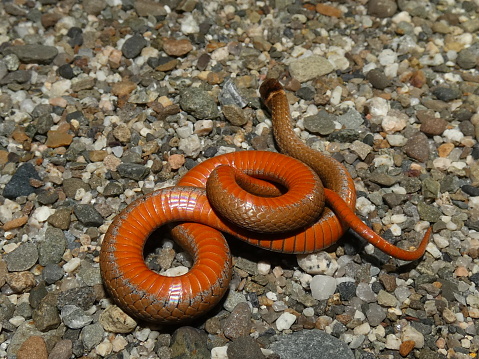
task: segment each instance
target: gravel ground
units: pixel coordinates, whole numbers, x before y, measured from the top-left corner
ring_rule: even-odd
[[[479,350],[479,144],[479,1],[451,0],[340,0],[322,3],[287,0],[265,1],[227,1],[168,0],[163,2],[122,0],[22,0],[0,3],[0,223],[0,357],[11,358],[274,358],[475,358]],[[288,92],[298,135],[311,147],[324,151],[344,163],[354,178],[358,192],[357,214],[387,239],[404,248],[417,244],[424,230],[432,224],[434,235],[423,258],[413,264],[391,259],[349,232],[337,245],[319,254],[299,257],[268,253],[230,240],[235,265],[231,288],[224,302],[215,310],[189,326],[170,328],[138,323],[114,306],[102,286],[98,262],[101,240],[114,216],[137,196],[174,184],[179,177],[205,158],[240,149],[275,150],[269,115],[259,101],[257,88],[265,76],[280,78]],[[159,239],[146,260],[157,271],[192,262],[167,239]]]

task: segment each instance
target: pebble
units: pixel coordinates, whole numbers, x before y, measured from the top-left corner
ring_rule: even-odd
[[[171,346],[170,346],[172,358],[179,357],[194,357],[200,359],[211,359],[211,354],[207,347],[207,335],[192,327],[183,326],[177,329],[172,336]]]
[[[123,55],[125,58],[130,59],[137,57],[141,52],[142,49],[147,46],[147,42],[144,37],[138,34],[135,34],[129,38],[124,42],[121,50]]]
[[[195,117],[199,119],[216,119],[220,114],[216,104],[214,100],[207,92],[197,88],[189,88],[180,93],[180,107],[185,111],[189,113]]]
[[[397,4],[395,1],[387,0],[371,0],[368,4],[368,14],[374,16],[376,16],[380,18],[385,18],[393,16],[396,13],[397,9]]]
[[[245,335],[249,335],[251,328],[251,310],[248,303],[244,302],[239,302],[232,311],[230,316],[226,319],[223,325],[223,332],[226,337],[230,339],[235,339]]]
[[[102,326],[106,331],[114,333],[130,333],[136,328],[137,324],[135,320],[128,315],[115,305],[111,305],[106,308],[100,315],[99,321]]]
[[[103,329],[99,323],[94,323],[96,324],[91,324],[86,326],[81,330],[80,337],[81,341],[83,345],[86,350],[90,350],[99,344],[103,339],[104,333]]]
[[[311,293],[314,298],[318,300],[324,300],[328,299],[336,291],[337,285],[336,280],[332,277],[325,275],[315,275],[311,281],[310,285]]]
[[[410,157],[420,162],[426,162],[429,158],[430,154],[429,145],[427,138],[424,134],[418,133],[410,138],[407,142],[403,149],[406,154]]]
[[[383,90],[391,84],[391,80],[385,75],[384,71],[383,71],[379,69],[374,69],[368,72],[366,77],[373,87],[380,90]]]
[[[325,136],[330,134],[334,132],[335,128],[334,122],[336,118],[325,111],[321,111],[316,115],[309,116],[304,118],[303,122],[305,129],[312,133],[313,133]]]
[[[27,242],[19,246],[14,250],[4,255],[4,259],[6,263],[9,272],[19,272],[28,270],[34,266],[37,262],[39,258],[37,246],[35,244]]]
[[[298,264],[306,273],[311,274],[324,274],[328,276],[332,276],[336,271],[339,267],[336,260],[331,257],[327,252],[320,252],[304,255],[297,255]]]
[[[34,166],[30,163],[25,163],[18,168],[13,175],[8,183],[5,184],[3,191],[3,195],[5,198],[14,199],[21,196],[27,196],[35,192],[36,189],[30,183],[30,179],[35,179],[41,181],[41,179],[36,170]]]
[[[302,58],[292,61],[289,66],[289,69],[292,76],[301,83],[308,81],[320,76],[326,75],[333,71],[334,69],[333,65],[329,61],[323,57],[315,55]]]
[[[178,39],[168,38],[163,41],[163,49],[166,53],[167,55],[172,56],[183,56],[190,52],[193,48],[192,44],[191,44],[190,40],[186,39]]]
[[[58,341],[50,352],[48,358],[51,359],[55,358],[56,359],[66,359],[70,358],[73,353],[72,348],[72,341],[68,339],[64,339],[59,341]]]
[[[381,289],[377,295],[377,301],[379,305],[386,307],[394,307],[398,304],[397,300],[395,296]]]
[[[53,46],[48,46],[36,44],[27,44],[25,45],[13,46],[9,48],[6,54],[15,54],[22,63],[27,64],[31,63],[40,64],[50,64],[55,57],[57,56],[58,52],[57,48]]]
[[[297,332],[279,337],[278,341],[271,344],[270,349],[277,354],[283,359],[292,359],[315,358],[320,359],[333,357],[334,358],[351,359],[355,356],[345,343],[322,331],[316,330],[307,331]]]
[[[260,346],[258,344],[252,337],[248,336],[242,336],[232,341],[227,348],[227,359],[238,359],[245,358],[258,359],[265,358],[265,356],[261,350]]]
[[[424,347],[425,342],[424,341],[424,336],[420,332],[409,325],[407,325],[403,330],[401,333],[401,338],[402,342],[409,341],[413,341],[415,344],[415,348],[419,349]]]
[[[293,314],[286,312],[285,312],[280,315],[276,321],[276,327],[278,331],[281,331],[289,329],[294,323],[297,319],[297,317]]]
[[[19,359],[48,359],[47,347],[45,341],[42,337],[38,336],[32,336],[26,340],[25,340],[19,349],[16,357]]]

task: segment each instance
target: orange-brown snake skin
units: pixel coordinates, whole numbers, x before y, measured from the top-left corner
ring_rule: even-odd
[[[290,156],[264,151],[243,151],[215,157],[196,166],[181,179],[177,186],[159,190],[134,201],[114,219],[103,240],[100,257],[101,272],[106,288],[117,303],[129,313],[144,320],[163,323],[176,323],[193,319],[205,313],[217,304],[227,290],[231,273],[231,258],[227,243],[220,232],[225,232],[251,244],[268,250],[289,253],[309,253],[321,250],[336,242],[349,227],[375,246],[394,257],[405,260],[415,260],[423,255],[431,233],[430,228],[415,251],[403,250],[389,243],[366,226],[354,213],[356,195],[353,181],[345,167],[332,158],[306,146],[294,133],[285,92],[277,80],[267,79],[260,88],[261,97],[271,112],[275,138],[282,152]],[[178,243],[194,257],[194,265],[185,275],[167,278],[147,268],[143,256],[144,245],[150,234],[159,227],[173,222],[189,222],[175,227],[172,232]]]

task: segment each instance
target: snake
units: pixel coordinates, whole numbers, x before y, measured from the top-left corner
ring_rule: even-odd
[[[343,165],[328,155],[310,148],[294,133],[287,94],[278,80],[267,77],[259,89],[262,100],[271,113],[274,137],[282,153],[267,151],[238,151],[210,158],[195,166],[180,179],[176,186],[159,189],[136,199],[123,209],[112,221],[102,241],[100,253],[100,270],[105,287],[112,298],[125,312],[141,320],[163,324],[173,324],[191,321],[204,315],[218,304],[228,289],[232,271],[231,252],[222,232],[269,251],[294,254],[318,252],[334,244],[350,228],[370,243],[395,258],[411,261],[422,258],[431,235],[430,227],[416,249],[406,250],[389,243],[360,220],[355,213],[356,193],[353,179]],[[177,244],[192,256],[193,264],[186,274],[176,276],[166,276],[149,269],[145,262],[143,252],[146,241],[155,230],[164,228],[170,232]]]

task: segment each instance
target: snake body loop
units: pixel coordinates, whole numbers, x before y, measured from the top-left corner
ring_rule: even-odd
[[[371,243],[392,256],[406,260],[415,260],[423,255],[431,232],[430,228],[415,251],[403,250],[387,242],[358,219],[354,212],[355,192],[353,180],[343,166],[332,158],[311,149],[301,142],[293,132],[286,95],[278,81],[269,79],[259,88],[263,101],[271,109],[275,136],[281,150],[297,159],[271,152],[253,151],[237,152],[212,158],[196,166],[179,181],[178,186],[156,191],[131,203],[114,219],[103,240],[100,256],[101,274],[106,287],[118,304],[129,313],[144,320],[165,323],[175,323],[190,320],[205,313],[217,304],[227,289],[231,272],[231,259],[227,243],[220,232],[225,232],[251,244],[268,250],[289,253],[309,253],[321,250],[336,242],[349,226]],[[172,233],[182,247],[193,255],[194,265],[186,275],[175,277],[165,277],[147,268],[143,256],[144,245],[150,234],[159,227],[173,222],[188,222],[173,227]],[[323,209],[323,197],[327,206]]]

